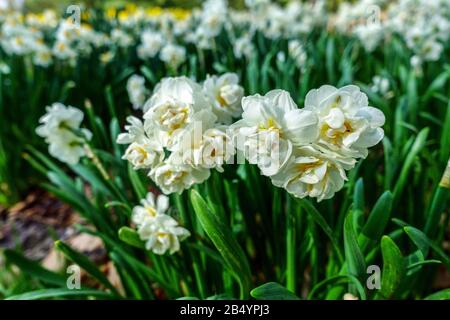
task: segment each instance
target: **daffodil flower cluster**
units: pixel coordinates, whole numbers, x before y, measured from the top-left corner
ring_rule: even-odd
[[[165,78],[156,87],[154,93],[146,103],[143,120],[133,117],[128,118],[127,132],[119,135],[117,143],[129,144],[123,158],[129,161],[135,169],[147,169],[151,178],[165,194],[178,193],[208,179],[211,168],[223,172],[223,163],[232,163],[237,149],[238,160],[243,157],[260,168],[262,174],[269,177],[274,185],[285,189],[296,197],[314,197],[321,200],[330,198],[344,186],[347,171],[354,167],[358,159],[367,157],[369,148],[380,142],[384,135],[382,127],[385,119],[381,111],[368,105],[368,97],[356,86],[350,85],[339,89],[328,85],[310,91],[306,96],[304,108],[298,108],[288,92],[283,90],[273,90],[262,96],[258,94],[245,97],[235,74],[207,77],[202,86],[185,77]],[[241,115],[241,120],[231,122]]]
[[[228,73],[221,76],[212,76],[207,78],[202,85],[186,77],[165,78],[156,86],[152,95],[145,104],[143,119],[131,116],[127,118],[128,124],[125,128],[127,132],[118,135],[117,143],[128,145],[123,158],[129,161],[134,169],[146,169],[150,178],[157,184],[164,193],[180,193],[194,184],[201,183],[209,177],[211,168],[223,172],[222,165],[226,163],[233,158],[235,151],[231,138],[226,131],[226,125],[231,123],[234,118],[239,118],[241,111],[240,101],[243,95],[243,89],[238,83],[238,77],[234,74]]]
[[[308,92],[305,101],[305,107],[299,109],[287,91],[273,90],[262,96],[257,94],[242,99],[243,118],[232,125],[237,148],[243,153],[250,163],[257,164],[262,174],[269,177],[274,185],[285,189],[296,197],[315,197],[319,201],[330,198],[342,188],[347,179],[346,171],[354,167],[357,159],[367,157],[368,148],[377,144],[384,136],[382,126],[385,120],[383,113],[375,108],[368,106],[368,98],[358,87],[350,85],[339,89],[326,85]]]
[[[36,132],[39,136],[43,137],[49,145],[48,150],[50,154],[57,159],[68,164],[77,164],[82,156],[86,156],[85,142],[91,139],[92,134],[87,128],[80,128],[84,116],[82,111],[72,106],[66,106],[60,103],[54,103],[46,108],[47,113],[38,120],[42,124],[36,128]]]
[[[153,193],[149,192],[146,197],[147,198],[141,200],[141,205],[135,206],[132,211],[132,222],[136,225],[139,236],[141,240],[145,241],[145,248],[154,252],[155,254],[162,255],[168,252],[172,254],[176,252],[180,249],[180,242],[190,236],[190,232],[186,229],[180,226],[177,221],[166,213],[169,208],[169,198],[163,195],[156,196]]]

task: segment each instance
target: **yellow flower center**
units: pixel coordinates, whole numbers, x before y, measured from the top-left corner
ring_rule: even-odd
[[[147,212],[151,217],[155,217],[156,216],[156,212],[155,208],[148,206],[145,207],[145,208]]]

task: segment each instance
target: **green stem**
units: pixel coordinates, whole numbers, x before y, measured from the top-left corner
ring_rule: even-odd
[[[286,251],[287,255],[286,260],[286,286],[289,291],[295,292],[296,274],[296,270],[295,263],[296,265],[295,256],[296,249],[295,240],[296,237],[295,232],[295,214],[292,212],[288,212],[286,222],[287,224],[286,229]]]
[[[296,234],[295,230],[296,224],[296,215],[291,205],[291,200],[289,196],[287,204],[286,221],[286,252],[287,250],[286,259],[286,286],[288,290],[295,293],[296,285]]]

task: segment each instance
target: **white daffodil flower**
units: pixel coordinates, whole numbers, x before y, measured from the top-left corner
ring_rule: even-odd
[[[169,207],[169,199],[166,195],[161,195],[155,196],[155,194],[151,192],[147,193],[146,198],[141,200],[141,205],[135,206],[132,211],[132,222],[138,226],[138,228],[142,224],[149,219],[153,219],[158,215],[165,214]]]
[[[161,49],[164,44],[164,38],[160,33],[153,30],[144,30],[141,35],[141,44],[137,48],[138,57],[143,60],[155,57]]]
[[[134,142],[140,143],[144,142],[147,138],[145,128],[144,130],[144,125],[141,120],[133,116],[129,116],[126,118],[128,125],[125,126],[126,133],[120,133],[117,138],[116,142],[119,144],[130,144]]]
[[[48,150],[50,155],[62,162],[72,165],[74,165],[78,163],[80,159],[86,155],[86,151],[84,145],[84,141],[80,138],[75,135],[68,134],[64,136],[64,138],[59,139],[50,143]],[[90,134],[88,137],[90,138]]]
[[[329,85],[324,85],[318,89],[314,89],[308,92],[305,101],[305,110],[316,113],[319,120],[319,135],[317,143],[326,146],[331,150],[347,156],[362,158],[366,157],[368,152],[367,148],[372,147],[382,140],[384,132],[381,127],[385,121],[384,114],[378,109],[368,106],[368,97],[356,86],[351,85],[338,89]]]
[[[231,136],[227,134],[225,127],[221,126],[213,127],[205,122],[206,123],[196,122],[185,129],[178,138],[176,143],[172,148],[178,155],[179,160],[184,164],[190,165],[194,167],[201,167],[211,169],[216,168],[219,172],[223,172],[222,165],[228,163],[233,157],[235,153],[235,149]]]
[[[148,111],[144,115],[144,119],[148,120],[149,125],[153,125],[156,129],[161,131],[161,135],[165,135],[166,144],[171,144],[171,139],[177,131],[184,128],[189,124],[197,120],[202,121],[201,116],[199,120],[198,111],[210,111],[210,106],[206,99],[201,87],[193,81],[185,77],[179,77],[175,78],[165,78],[158,84],[152,97],[147,102],[143,109]]]
[[[210,170],[202,167],[193,167],[187,164],[183,164],[183,160],[176,153],[172,153],[166,161],[153,168],[152,169],[149,174],[150,178],[157,184],[164,194],[176,193],[181,194],[184,189],[189,189],[192,185],[204,182],[210,175]]]
[[[292,150],[292,145],[302,145],[314,142],[318,135],[317,128],[318,121],[316,114],[310,110],[299,109],[286,90],[272,90],[264,96],[256,95],[243,98],[242,103],[243,110],[242,119],[233,124],[231,127],[235,134],[236,146],[238,150],[243,151],[246,158],[252,163],[257,163],[264,175],[272,175],[277,173],[279,169],[290,157]]]
[[[44,67],[45,68],[49,66],[52,62],[52,53],[50,49],[45,45],[44,44],[40,44],[35,47],[33,55],[33,63],[38,66]]]
[[[82,111],[72,106],[66,106],[58,102],[46,107],[47,113],[39,119],[40,126],[36,127],[36,133],[40,136],[46,139],[47,142],[51,142],[60,140],[67,136],[72,140],[73,132],[74,130],[78,130],[83,119],[84,115]]]
[[[233,52],[236,58],[240,59],[241,58],[245,58],[249,59],[255,52],[255,47],[253,43],[252,44],[252,39],[250,35],[245,35],[235,40],[233,47]]]
[[[162,48],[160,52],[160,57],[161,61],[165,62],[169,67],[175,70],[186,60],[186,49],[182,46],[170,43],[169,43]]]
[[[122,157],[122,159],[129,161],[135,170],[147,168],[151,168],[154,166],[159,164],[164,158],[164,152],[162,146],[158,142],[154,140],[147,139],[144,141],[139,143],[135,142],[131,143],[126,150],[125,154]]]
[[[42,124],[36,129],[36,133],[40,136],[44,138],[49,145],[49,151],[50,155],[63,162],[70,164],[77,164],[80,158],[86,155],[86,151],[84,146],[85,140],[91,140],[92,134],[88,129],[79,129],[84,116],[82,111],[71,106],[66,106],[60,103],[55,103],[47,107],[47,113],[38,121]]]
[[[281,187],[296,197],[303,198],[307,196],[317,198],[319,201],[330,198],[343,187],[344,183],[347,179],[345,171],[351,169],[354,165],[356,161],[352,158],[345,158],[336,153],[315,147],[311,146],[303,146],[295,149],[292,156],[283,168],[275,175],[271,177],[272,183],[276,186]]]
[[[242,114],[241,100],[245,91],[239,84],[239,79],[237,74],[233,73],[226,73],[221,76],[210,76],[203,82],[203,88],[206,95],[211,99],[213,107],[213,112],[218,116],[218,121],[224,124],[230,124],[233,118],[237,118]]]
[[[116,28],[111,31],[111,38],[110,36],[111,41],[119,47],[126,48],[132,45],[133,45],[133,38],[123,30],[121,29]]]
[[[169,216],[164,214],[161,214],[152,219],[147,220],[139,227],[138,232],[140,239],[146,241],[145,246],[147,250],[150,250],[159,255],[165,254],[168,251],[171,255],[180,249],[180,242],[189,236],[190,236],[190,232],[186,229],[180,226],[176,220]]]

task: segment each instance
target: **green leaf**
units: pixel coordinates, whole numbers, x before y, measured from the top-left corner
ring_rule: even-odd
[[[432,294],[426,297],[425,300],[450,300],[450,288],[446,289],[445,289]]]
[[[409,226],[407,226],[403,229],[405,232],[422,253],[424,258],[428,255],[428,251],[430,247],[436,252],[447,266],[448,268],[450,265],[450,259],[441,248],[432,242],[423,232],[416,228]]]
[[[416,266],[420,266],[430,264],[439,264],[443,263],[439,260],[431,259],[429,260],[427,260],[419,261],[415,263],[413,263],[407,266],[407,269],[412,269],[418,267]]]
[[[393,240],[387,236],[383,236],[381,240],[381,249],[383,261],[383,265],[380,294],[383,298],[388,299],[393,297],[402,280],[405,270],[404,260],[402,254],[400,250]]]
[[[363,286],[359,280],[355,277],[351,275],[346,274],[344,275],[338,275],[324,280],[315,285],[311,290],[308,295],[308,300],[313,299],[317,292],[318,292],[332,284],[337,285],[341,285],[344,283],[350,283],[354,285],[361,299],[362,300],[366,300],[366,294]]]
[[[394,188],[393,196],[394,200],[393,206],[395,207],[399,200],[405,186],[408,180],[408,177],[415,159],[425,145],[427,137],[429,132],[429,128],[425,128],[420,131],[415,140],[412,146],[408,152],[397,182]]]
[[[258,300],[300,300],[300,298],[290,291],[281,285],[275,282],[269,282],[258,287],[252,290],[250,293],[252,297]]]
[[[74,250],[70,247],[61,241],[59,240],[55,242],[55,247],[59,250],[70,260],[75,263],[82,268],[92,276],[95,278],[102,284],[109,289],[114,293],[117,294],[117,291],[107,278],[87,257],[80,253]]]
[[[331,228],[328,224],[325,219],[315,207],[308,200],[302,199],[296,199],[299,203],[306,211],[314,221],[314,222],[318,224],[329,238],[337,255],[338,259],[343,263],[344,259],[340,248],[338,239],[335,236]]]
[[[363,255],[361,250],[358,244],[355,231],[353,224],[353,216],[351,211],[345,219],[344,224],[344,242],[345,254],[347,265],[348,272],[353,275],[359,279],[362,279],[366,272],[366,267]]]
[[[72,296],[75,297],[96,297],[101,298],[116,299],[117,297],[103,291],[92,289],[74,289],[72,290],[64,288],[60,288],[56,289],[45,289],[28,292],[22,294],[11,296],[4,300],[33,300],[55,298],[60,298]]]
[[[386,227],[390,217],[392,208],[393,197],[390,191],[385,191],[380,197],[377,201],[375,205],[370,213],[367,221],[363,228],[361,233],[358,238],[358,241],[364,253],[366,251],[369,240],[376,241],[381,237]]]
[[[448,200],[450,192],[450,190],[444,186],[438,185],[433,196],[431,204],[426,216],[427,217],[425,225],[424,230],[427,235],[432,236],[435,232],[439,225],[439,221],[443,212],[444,212],[448,204]]]
[[[407,226],[402,229],[405,231],[406,235],[407,234],[417,247],[422,253],[424,258],[426,258],[428,254],[429,248],[428,240],[423,232],[415,228],[410,226]]]
[[[110,191],[101,179],[90,168],[81,164],[79,164],[71,166],[71,168],[76,174],[82,178],[94,188],[94,189],[99,191],[107,195],[111,195]]]
[[[25,257],[19,253],[15,251],[9,250],[5,250],[4,253],[5,256],[8,261],[16,265],[21,270],[32,277],[37,279],[48,284],[60,286],[66,286],[66,278],[61,275],[48,270],[42,267],[39,263],[29,259]]]
[[[145,249],[145,245],[143,241],[140,238],[137,232],[134,230],[128,227],[122,227],[118,232],[119,238],[124,242],[130,245],[141,249]]]
[[[246,257],[242,249],[237,242],[228,226],[223,223],[211,210],[205,201],[196,190],[191,190],[190,196],[193,207],[202,227],[214,244],[222,256],[228,268],[234,275],[241,285],[241,298],[245,298],[248,294],[251,277],[250,268]]]
[[[111,118],[117,118],[116,111],[116,107],[114,101],[114,97],[112,91],[112,89],[110,85],[107,85],[105,89],[105,96],[107,103],[107,105],[110,115]]]
[[[356,183],[355,186],[353,194],[353,211],[352,209],[353,215],[353,223],[356,233],[358,233],[359,234],[362,228],[364,222],[363,221],[363,217],[365,205],[364,192],[364,186],[363,179],[359,178]]]
[[[442,89],[450,75],[448,71],[445,71],[436,77],[429,86],[423,97],[423,100],[426,101],[433,95],[433,93]]]
[[[147,196],[147,191],[139,176],[138,172],[135,171],[131,165],[132,164],[128,164],[128,173],[131,183],[136,194],[138,198],[143,199]]]

